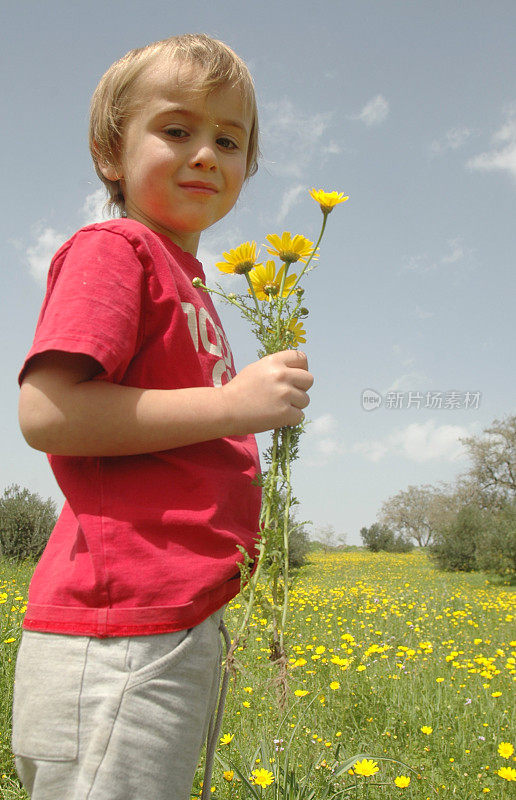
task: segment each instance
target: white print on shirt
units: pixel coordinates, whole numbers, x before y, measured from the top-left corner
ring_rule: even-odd
[[[221,327],[214,322],[204,307],[200,308],[197,316],[197,309],[192,303],[182,302],[182,308],[187,318],[188,326],[196,352],[199,352],[199,333],[203,348],[206,352],[220,357],[213,367],[212,380],[214,386],[222,386],[222,378],[225,373],[228,381],[233,377],[232,368],[232,356],[229,344]],[[215,343],[209,340],[207,327],[211,327],[212,335],[216,339]]]

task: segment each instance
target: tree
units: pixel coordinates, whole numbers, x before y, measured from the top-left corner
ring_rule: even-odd
[[[390,552],[409,552],[412,548],[412,544],[402,535],[397,535],[385,525],[381,525],[377,523],[373,523],[369,528],[363,526],[360,533],[364,546],[373,552],[385,551]]]
[[[485,520],[485,525],[478,539],[475,554],[476,568],[487,572],[491,572],[503,576],[508,576],[516,574],[516,503],[504,505],[506,506],[493,512],[484,512]]]
[[[448,490],[429,485],[425,485],[420,487],[412,486],[385,501],[378,516],[380,523],[394,529],[394,531],[416,542],[419,546],[424,547],[429,544],[436,533],[453,515],[458,510],[460,499]]]
[[[516,415],[499,420],[495,420],[490,427],[486,428],[481,436],[464,438],[460,440],[469,451],[469,455],[473,463],[467,477],[477,488],[479,505],[484,508],[501,508],[508,503],[516,501]]]
[[[334,526],[330,524],[326,524],[318,527],[317,532],[317,541],[321,544],[324,551],[326,552],[335,547],[335,530]]]
[[[309,535],[305,523],[298,523],[295,514],[291,514],[290,520],[291,524],[289,535],[289,567],[302,567],[306,560],[306,556],[310,549]]]
[[[6,489],[0,500],[0,555],[20,561],[30,558],[36,560],[41,556],[57,518],[55,503],[50,498],[45,501],[37,494],[13,484]]]
[[[475,506],[465,506],[457,514],[453,520],[442,528],[436,535],[430,547],[430,555],[440,569],[455,571],[470,571],[476,568],[476,551],[485,523],[480,509]]]

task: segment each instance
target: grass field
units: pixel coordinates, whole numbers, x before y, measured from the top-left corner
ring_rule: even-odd
[[[248,777],[253,768],[275,773],[288,754],[299,779],[314,765],[312,785],[350,786],[347,798],[416,798],[451,797],[467,800],[488,796],[495,800],[513,797],[515,783],[497,774],[502,766],[510,777],[516,765],[513,753],[504,758],[497,750],[502,742],[515,744],[512,686],[516,676],[516,636],[514,622],[514,589],[484,575],[435,572],[424,553],[397,555],[351,551],[346,553],[312,554],[309,564],[298,572],[292,593],[289,639],[291,657],[290,706],[282,716],[276,706],[268,656],[266,621],[255,615],[247,648],[239,654],[243,666],[229,692],[222,730],[226,744],[219,744],[218,755],[226,764],[215,764],[212,797],[222,800],[249,796],[238,776],[238,768]],[[18,800],[27,796],[17,786],[10,746],[10,711],[15,660],[31,568],[0,563],[0,620],[1,708],[0,756],[1,800]],[[339,764],[359,753],[377,762],[378,771],[370,776],[344,774],[335,780],[336,752]],[[228,627],[232,631],[242,610],[236,597],[225,616]],[[275,798],[275,783],[255,790],[258,797]],[[402,776],[410,777],[409,786],[399,789],[394,780]],[[200,767],[194,788],[198,794],[203,772]],[[265,751],[256,753],[262,739]]]

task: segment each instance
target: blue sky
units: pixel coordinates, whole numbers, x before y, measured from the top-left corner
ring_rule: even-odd
[[[374,522],[384,500],[409,486],[451,481],[469,466],[459,437],[479,433],[493,421],[515,411],[514,333],[516,157],[516,7],[512,0],[460,1],[423,0],[296,2],[171,2],[26,0],[22,3],[0,2],[0,22],[4,40],[0,53],[3,116],[1,156],[4,194],[0,256],[3,267],[2,352],[3,373],[1,489],[14,482],[63,502],[44,455],[29,449],[17,428],[17,374],[32,340],[50,258],[57,247],[78,228],[100,216],[103,199],[87,150],[88,102],[98,80],[111,63],[130,49],[180,32],[205,32],[227,42],[245,59],[254,75],[260,112],[262,161],[231,214],[203,236],[199,253],[211,280],[221,280],[214,267],[223,250],[285,230],[315,238],[320,224],[320,211],[307,194],[311,187],[342,191],[351,198],[331,214],[319,264],[306,280],[308,355],[315,382],[307,415],[310,421],[294,471],[295,491],[301,503],[298,516],[318,526],[331,525],[351,543],[360,543],[359,529]],[[238,369],[256,357],[253,339],[231,308],[220,309]],[[364,390],[374,390],[381,398],[381,406],[365,411],[361,398]]]

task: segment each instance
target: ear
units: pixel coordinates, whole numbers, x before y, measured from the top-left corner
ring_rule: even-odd
[[[107,180],[114,181],[120,180],[122,176],[118,168],[112,164],[103,160],[100,156],[97,145],[96,141],[94,139],[93,144],[93,150],[94,150],[98,166],[102,174]]]
[[[114,165],[99,161],[98,164],[99,168],[103,175],[107,180],[114,181],[120,180],[122,176],[121,176],[120,172]]]

